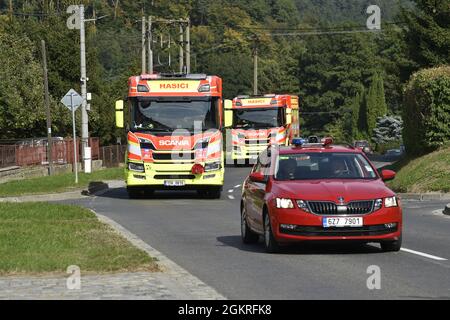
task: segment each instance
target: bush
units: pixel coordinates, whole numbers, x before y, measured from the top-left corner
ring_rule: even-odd
[[[403,117],[404,123],[403,138],[408,153],[415,155],[423,154],[435,150],[450,140],[450,66],[443,66],[441,67],[421,70],[413,75],[406,87],[405,96],[403,107]]]

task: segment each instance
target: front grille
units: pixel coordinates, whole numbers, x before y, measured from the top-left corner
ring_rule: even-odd
[[[315,214],[324,215],[360,215],[367,214],[373,211],[374,200],[367,201],[352,201],[346,205],[340,206],[338,211],[338,205],[332,202],[320,201],[308,201],[308,205],[311,212]]]
[[[266,138],[262,139],[246,139],[245,141],[245,145],[248,146],[257,145],[268,144],[270,143],[270,139],[265,139]]]
[[[392,228],[388,228],[384,225],[370,225],[372,226],[354,227],[332,228],[325,228],[321,226],[298,226],[293,230],[284,229],[280,228],[280,232],[286,234],[302,236],[333,236],[337,237],[362,236],[375,236],[388,234],[396,232],[398,229],[398,227]]]
[[[195,175],[156,175],[155,174],[154,179],[161,180],[169,180],[173,179],[178,180],[190,180],[195,179]]]
[[[153,159],[156,160],[167,160],[165,161],[174,160],[195,160],[195,153],[191,152],[185,152],[179,151],[181,152],[162,153],[158,153],[154,152],[153,155]]]

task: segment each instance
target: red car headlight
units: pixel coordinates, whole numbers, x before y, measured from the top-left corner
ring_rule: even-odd
[[[291,199],[281,198],[276,198],[275,200],[276,208],[283,209],[293,209],[294,207],[294,205]]]

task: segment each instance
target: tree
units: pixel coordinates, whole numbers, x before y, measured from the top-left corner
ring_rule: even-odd
[[[23,35],[19,38],[14,35],[9,28],[6,28],[6,19],[0,16],[0,80],[0,122],[0,138],[22,138],[34,136],[44,136],[46,131],[43,97],[42,69],[38,61],[35,61],[32,43],[29,38]]]
[[[367,132],[370,133],[376,128],[377,118],[387,115],[387,108],[384,91],[383,79],[379,74],[375,74],[372,78],[372,81],[367,94],[366,109]]]
[[[412,59],[416,64],[416,69],[441,65],[450,63],[450,7],[448,1],[422,0],[414,0],[417,6],[417,10],[411,10],[403,9],[401,16],[402,20],[406,22],[405,31],[406,37],[406,41],[409,47],[409,52]]]
[[[377,125],[373,132],[372,139],[375,143],[379,145],[394,141],[400,141],[402,137],[403,122],[400,116],[387,116],[385,117],[379,117],[377,120]]]

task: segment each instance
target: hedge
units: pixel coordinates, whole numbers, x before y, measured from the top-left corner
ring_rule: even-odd
[[[404,144],[408,153],[414,155],[420,155],[435,150],[450,140],[450,66],[442,66],[437,68],[425,69],[413,74],[405,90],[403,109],[402,111],[404,124],[403,135]]]

